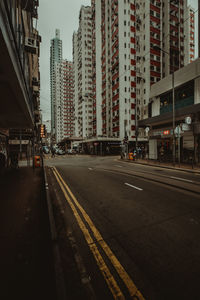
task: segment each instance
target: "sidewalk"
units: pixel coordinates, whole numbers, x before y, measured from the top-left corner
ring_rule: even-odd
[[[188,172],[196,173],[200,173],[200,165],[198,166],[194,166],[187,164],[185,164],[181,163],[180,166],[177,162],[174,167],[172,163],[168,163],[151,160],[143,159],[138,159],[135,161],[130,160],[128,159],[123,160],[131,163],[147,165],[156,167],[160,167],[170,169],[180,170]]]
[[[21,167],[16,170],[7,170],[0,178],[0,271],[0,277],[1,283],[0,298],[6,300],[11,299],[30,300],[41,299],[56,300],[56,290],[52,250],[52,245],[50,232],[47,206],[44,185],[43,170],[40,168],[34,170],[30,167]]]

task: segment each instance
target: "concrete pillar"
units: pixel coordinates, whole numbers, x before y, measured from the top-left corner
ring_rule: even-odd
[[[198,0],[198,56],[200,59],[200,0]]]

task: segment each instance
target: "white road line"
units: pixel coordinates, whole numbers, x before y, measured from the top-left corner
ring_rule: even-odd
[[[189,180],[182,178],[172,176],[169,178],[176,179],[188,182],[193,183],[193,181],[191,180]]]
[[[117,167],[122,168],[122,166],[118,165],[114,165]]]
[[[129,186],[140,191],[142,191],[144,190],[140,188],[132,185],[128,183],[125,183],[125,185]]]
[[[88,170],[91,170],[89,171],[94,170],[92,168],[88,168]]]

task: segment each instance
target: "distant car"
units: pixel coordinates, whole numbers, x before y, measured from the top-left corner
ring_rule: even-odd
[[[43,153],[47,154],[51,151],[50,150],[48,146],[43,146]]]
[[[73,150],[71,149],[67,149],[67,154],[73,154]]]
[[[65,153],[65,151],[61,149],[58,149],[57,152],[58,155],[64,155]]]

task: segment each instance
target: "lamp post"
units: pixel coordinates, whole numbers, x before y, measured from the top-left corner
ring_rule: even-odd
[[[174,76],[174,67],[173,56],[172,58],[172,120],[173,134],[172,151],[173,165],[175,165],[175,93]],[[168,54],[170,59],[170,53],[165,51],[165,50],[162,49],[158,46],[157,46],[152,47],[156,50],[159,50],[167,54],[167,56]]]

